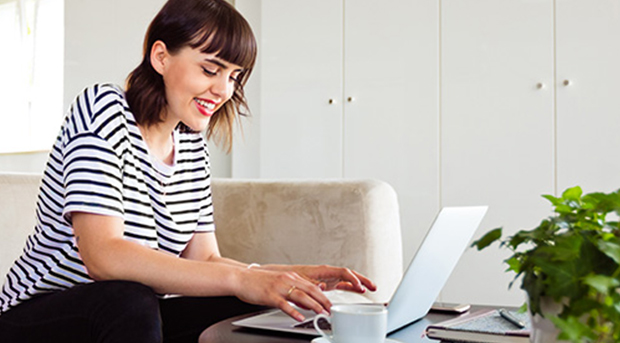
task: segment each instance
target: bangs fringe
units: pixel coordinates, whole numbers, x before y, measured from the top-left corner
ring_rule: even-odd
[[[226,17],[222,16],[216,21],[212,21],[209,26],[200,31],[190,46],[196,49],[202,48],[200,52],[207,53],[217,53],[216,56],[227,62],[238,65],[245,69],[252,69],[255,63],[257,52],[256,42],[253,34],[244,23],[240,22],[237,17]]]

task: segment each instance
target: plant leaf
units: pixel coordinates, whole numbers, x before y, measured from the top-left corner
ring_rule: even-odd
[[[517,248],[521,244],[525,243],[542,241],[549,238],[550,232],[554,231],[554,224],[552,221],[545,219],[535,228],[530,230],[521,230],[519,231],[509,239],[508,244],[513,250]]]
[[[565,190],[562,195],[562,199],[567,200],[579,201],[580,200],[583,193],[581,187],[577,186],[573,187],[572,187]]]
[[[476,246],[478,250],[481,250],[485,248],[497,240],[501,239],[502,233],[502,229],[501,227],[492,230],[488,232],[482,237],[478,240],[474,241],[471,246],[472,247]]]
[[[585,202],[591,204],[589,208],[593,209],[598,212],[603,213],[607,213],[613,211],[618,208],[620,204],[617,192],[615,193],[607,194],[603,193],[597,192],[584,195],[582,199]]]
[[[582,314],[587,313],[593,309],[596,309],[600,307],[600,303],[591,298],[583,297],[578,299],[571,299],[570,306],[570,313],[577,316],[581,316]]]
[[[616,243],[617,242],[603,241],[598,241],[596,243],[599,249],[606,255],[613,260],[616,264],[620,264],[620,244]]]
[[[573,209],[573,208],[568,205],[564,204],[561,204],[556,206],[555,211],[560,214],[568,214],[572,213]]]
[[[561,204],[561,199],[551,195],[542,195],[542,197],[548,200],[555,206]]]
[[[569,340],[573,342],[584,342],[584,338],[587,337],[596,338],[591,329],[585,324],[580,322],[576,317],[570,316],[565,319],[560,318],[556,316],[548,316],[549,319],[560,329],[561,333],[557,338],[560,340]]]
[[[619,281],[614,278],[607,276],[602,275],[590,274],[583,279],[584,283],[594,288],[600,293],[606,294],[610,288],[614,288],[620,285],[620,281]]]
[[[532,256],[533,264],[538,266],[546,277],[544,282],[546,286],[544,288],[546,295],[552,296],[555,300],[565,296],[570,297],[575,297],[581,293],[582,289],[578,282],[580,276],[586,274],[581,270],[582,268],[581,261],[577,260],[569,261],[560,261],[562,262],[552,261],[544,256]]]
[[[574,235],[569,235],[567,236],[556,236],[556,244],[552,246],[545,246],[539,248],[539,252],[548,255],[548,258],[553,261],[564,261],[578,259],[580,254],[580,251],[583,240],[582,236]]]
[[[508,271],[512,271],[518,274],[519,273],[521,272],[521,268],[522,264],[520,260],[515,256],[512,257],[504,261],[509,266],[507,270]]]

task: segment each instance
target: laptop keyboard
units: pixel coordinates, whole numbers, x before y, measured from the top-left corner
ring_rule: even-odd
[[[331,330],[331,324],[326,320],[322,318],[318,320],[319,327],[320,329],[325,331],[327,330]],[[294,327],[299,328],[307,328],[311,329],[315,327],[314,326],[313,319],[294,325]]]

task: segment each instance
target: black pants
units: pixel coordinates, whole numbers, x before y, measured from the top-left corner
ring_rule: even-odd
[[[122,281],[102,281],[76,286],[70,289],[33,298],[11,309],[0,316],[0,342],[5,343],[55,342],[72,343],[121,343],[189,342],[196,343],[201,332],[210,325],[229,317],[264,309],[264,307],[247,304],[233,297],[184,297],[165,299],[159,299],[150,288],[138,283]]]

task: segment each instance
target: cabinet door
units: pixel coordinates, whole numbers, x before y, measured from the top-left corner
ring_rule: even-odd
[[[489,211],[475,237],[502,225],[507,233],[537,225],[540,219],[549,215],[549,206],[540,195],[554,193],[554,157],[553,75],[553,1],[477,0],[443,0],[442,5],[442,41],[441,180],[442,205],[490,205]],[[478,252],[471,249],[466,252],[443,291],[444,301],[464,301],[476,303],[521,304],[523,296],[517,285],[509,294],[506,289],[513,276],[504,272],[506,266],[501,264],[507,255],[499,250]]]
[[[579,184],[587,192],[601,191],[605,192],[614,191],[620,187],[620,160],[618,156],[620,144],[620,88],[617,83],[620,77],[620,4],[617,0],[566,0],[557,2],[556,15],[557,72],[558,180],[559,191]]]
[[[342,1],[326,0],[305,1],[301,0],[238,0],[237,8],[260,12],[260,16],[249,12],[250,17],[255,18],[251,23],[258,40],[259,60],[254,77],[259,81],[258,87],[249,87],[247,93],[254,118],[249,121],[248,130],[259,128],[260,132],[254,143],[258,143],[258,149],[253,150],[260,156],[255,161],[259,164],[257,177],[271,178],[342,177]]]
[[[350,178],[376,178],[390,183],[396,190],[399,200],[404,247],[404,261],[408,263],[425,234],[438,210],[438,62],[438,2],[434,0],[385,0],[378,5],[377,1],[346,0],[344,12],[345,51],[344,55],[345,79],[344,176]]]

